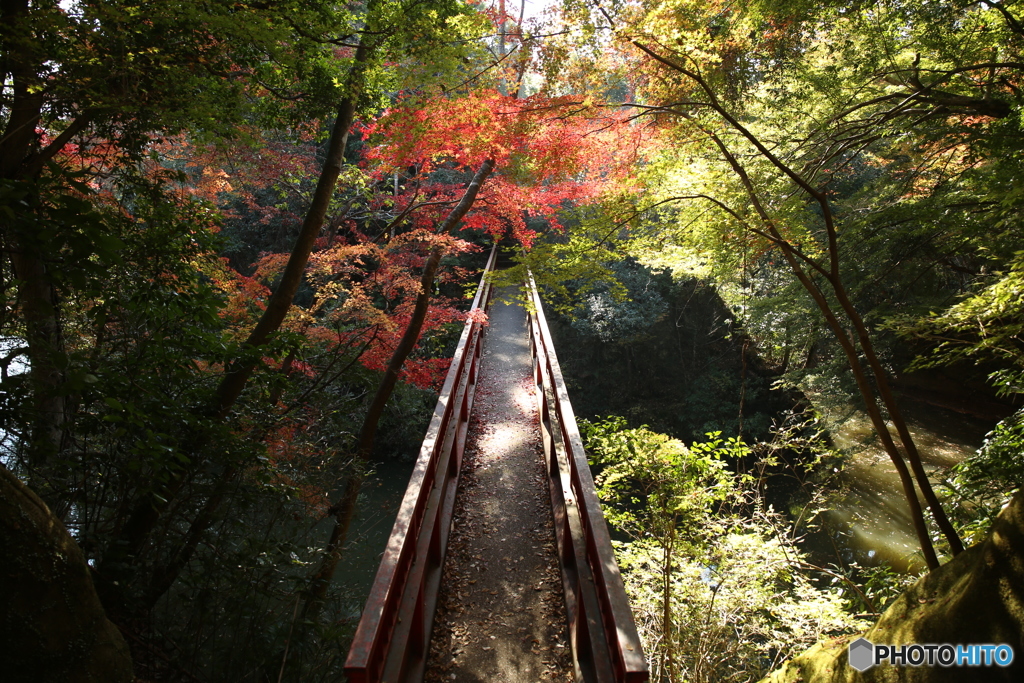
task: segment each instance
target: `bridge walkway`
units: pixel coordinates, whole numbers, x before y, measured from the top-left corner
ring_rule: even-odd
[[[543,311],[542,301],[531,278],[526,284],[532,305],[529,314],[518,304],[491,303],[493,290],[489,277],[498,255],[494,248],[472,307],[490,313],[489,326],[477,315],[469,315],[349,651],[345,669],[349,683],[508,682],[644,683],[649,673]]]
[[[517,294],[516,288],[498,291],[491,308],[477,394],[473,410],[441,586],[425,680],[431,683],[456,682],[530,683],[574,680],[550,497],[548,493],[533,380],[526,312],[520,304],[505,302]]]

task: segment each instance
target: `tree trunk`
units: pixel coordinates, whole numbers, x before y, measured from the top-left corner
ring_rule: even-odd
[[[843,350],[876,433],[898,474],[909,509],[912,522],[928,568],[935,569],[939,564],[907,464],[892,439],[882,417],[876,397],[861,366],[856,346],[830,305],[824,293],[800,263],[805,264],[823,277],[842,302],[845,291],[839,278],[837,242],[830,209],[826,201],[821,200],[829,242],[830,267],[826,268],[804,256],[795,246],[782,237],[762,202],[745,169],[720,138],[711,131],[704,130],[721,152],[730,166],[740,179],[757,214],[765,226],[763,230],[747,229],[770,240],[783,254],[791,270],[804,288],[812,297]],[[773,163],[795,176],[732,117],[716,106],[716,110],[755,144]],[[856,311],[852,306],[842,308],[855,327],[860,324],[857,337],[861,344],[868,343],[865,353],[873,353],[870,340]],[[820,196],[812,188],[806,191],[813,196]],[[710,89],[705,86],[706,92],[713,97]],[[799,179],[803,187],[807,187],[804,181]],[[732,214],[738,220],[743,221],[738,215]]]
[[[142,599],[141,611],[148,612],[171,587],[193,556],[206,531],[214,521],[216,512],[227,496],[229,487],[234,483],[239,471],[237,467],[229,466],[220,474],[213,490],[191,524],[183,539],[173,547],[165,563],[154,570],[150,583]]]
[[[10,75],[11,97],[7,124],[0,134],[0,178],[21,182],[27,195],[20,202],[11,204],[20,214],[4,221],[2,243],[10,255],[13,272],[18,282],[17,298],[21,317],[24,321],[30,368],[30,383],[32,394],[32,412],[28,448],[28,462],[32,468],[41,466],[59,450],[64,418],[64,400],[59,391],[64,379],[59,358],[63,351],[55,289],[39,250],[23,232],[31,222],[37,193],[33,186],[36,179],[30,169],[37,141],[36,130],[41,117],[44,100],[38,77],[40,55],[24,50],[24,25],[29,19],[29,0],[10,0],[0,5],[0,58],[3,62],[5,85]]]
[[[918,450],[891,390],[886,372],[876,355],[869,335],[862,319],[849,300],[843,287],[838,287],[836,291],[837,298],[853,324],[869,367],[873,374],[878,392],[902,443],[915,478],[936,523],[948,542],[953,557],[964,550],[962,542],[951,523],[935,493],[924,467]]]
[[[323,226],[344,160],[344,154],[360,95],[364,85],[365,71],[373,48],[361,40],[355,56],[355,61],[349,78],[346,99],[340,104],[330,139],[327,155],[310,205],[282,276],[261,317],[243,345],[243,349],[253,349],[262,345],[280,328],[301,284],[310,254]],[[259,361],[252,357],[235,364],[222,379],[217,391],[216,416],[226,418]]]
[[[217,511],[227,497],[229,489],[235,482],[242,472],[237,467],[228,466],[218,476],[214,487],[203,506],[195,516],[186,533],[167,555],[167,560],[153,571],[152,578],[141,605],[141,610],[145,612],[153,608],[159,599],[171,588],[183,569],[188,565],[205,533],[215,520]],[[346,368],[355,363],[369,347],[376,334],[375,333],[350,362]],[[271,404],[276,405],[278,399],[272,397]]]
[[[32,423],[27,451],[30,468],[34,469],[45,465],[49,459],[57,454],[60,448],[65,420],[65,399],[60,390],[64,382],[63,363],[64,347],[58,311],[57,295],[44,263],[39,255],[31,253],[20,239],[18,248],[11,256],[14,274],[18,281],[18,300],[21,317],[24,322],[30,368],[30,382],[32,393]]]
[[[421,275],[420,288],[413,314],[402,337],[393,353],[361,426],[355,453],[357,472],[349,477],[341,499],[332,507],[335,523],[320,567],[312,578],[309,593],[303,612],[307,618],[318,613],[341,557],[341,551],[347,537],[364,475],[362,469],[371,455],[380,418],[397,382],[402,367],[417,343],[428,311],[434,280],[443,252],[441,246],[435,246],[431,251]],[[454,207],[437,231],[440,235],[450,232],[472,206],[483,183],[494,168],[493,160],[486,160],[472,180],[458,205]]]
[[[860,364],[856,348],[845,329],[835,315],[824,296],[798,264],[791,248],[782,247],[783,252],[792,270],[810,294],[824,316],[829,327],[835,335],[847,359],[870,420],[899,477],[905,498],[908,504],[911,519],[928,569],[936,569],[939,564],[908,467],[890,435],[880,412],[875,395]]]
[[[898,472],[928,567],[933,570],[939,564],[922,515],[914,486],[915,479],[940,529],[948,541],[954,555],[963,549],[962,543],[935,495],[921,461],[919,453],[889,388],[887,376],[874,351],[873,344],[860,316],[847,295],[841,280],[839,266],[838,235],[827,197],[781,160],[722,105],[713,90],[700,74],[659,55],[641,43],[633,41],[634,45],[660,63],[692,79],[708,98],[707,105],[752,145],[762,157],[789,179],[820,207],[827,240],[827,268],[814,261],[781,236],[745,169],[716,134],[700,126],[719,149],[742,183],[764,228],[759,229],[746,225],[746,229],[770,240],[783,252],[791,269],[814,299],[843,348],[876,433]],[[843,313],[853,326],[856,339],[865,356],[880,395],[876,396],[861,366],[856,347],[832,310],[824,294],[803,269],[802,263],[820,273],[828,283]],[[879,397],[894,424],[904,446],[906,461],[890,435],[880,410]],[[717,200],[704,196],[729,212],[743,224],[741,217]],[[907,461],[915,475],[911,478],[907,466]]]

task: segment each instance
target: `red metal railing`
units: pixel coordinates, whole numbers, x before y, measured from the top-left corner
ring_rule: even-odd
[[[638,683],[649,680],[649,672],[612,547],[576,422],[561,373],[537,288],[531,277],[528,284],[534,309],[529,318],[535,382],[554,519],[577,681],[600,683]]]
[[[350,683],[393,683],[422,680],[433,620],[470,416],[476,387],[483,335],[482,325],[471,318],[464,328],[385,551],[357,629],[344,669]],[[491,286],[486,276],[494,267],[497,251],[492,251],[472,306],[486,311],[491,299]]]

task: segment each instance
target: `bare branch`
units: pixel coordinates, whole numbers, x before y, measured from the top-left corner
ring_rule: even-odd
[[[87,127],[95,112],[88,111],[81,114],[71,122],[71,124],[46,147],[29,157],[25,165],[25,173],[30,177],[37,175],[48,161],[61,151],[72,138]]]

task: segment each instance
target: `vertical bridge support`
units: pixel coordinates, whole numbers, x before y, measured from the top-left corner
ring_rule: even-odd
[[[534,378],[555,527],[556,545],[559,555],[577,681],[588,683],[640,683],[649,679],[649,672],[595,488],[536,286],[531,276],[528,285],[533,310],[529,317],[531,349],[534,361]]]
[[[350,683],[396,683],[422,680],[428,652],[433,620],[470,417],[475,393],[484,332],[482,324],[470,318],[465,325],[390,537],[355,634],[344,669]],[[495,246],[492,250],[471,309],[486,310],[490,303],[492,287],[486,275],[494,269],[497,251]]]

